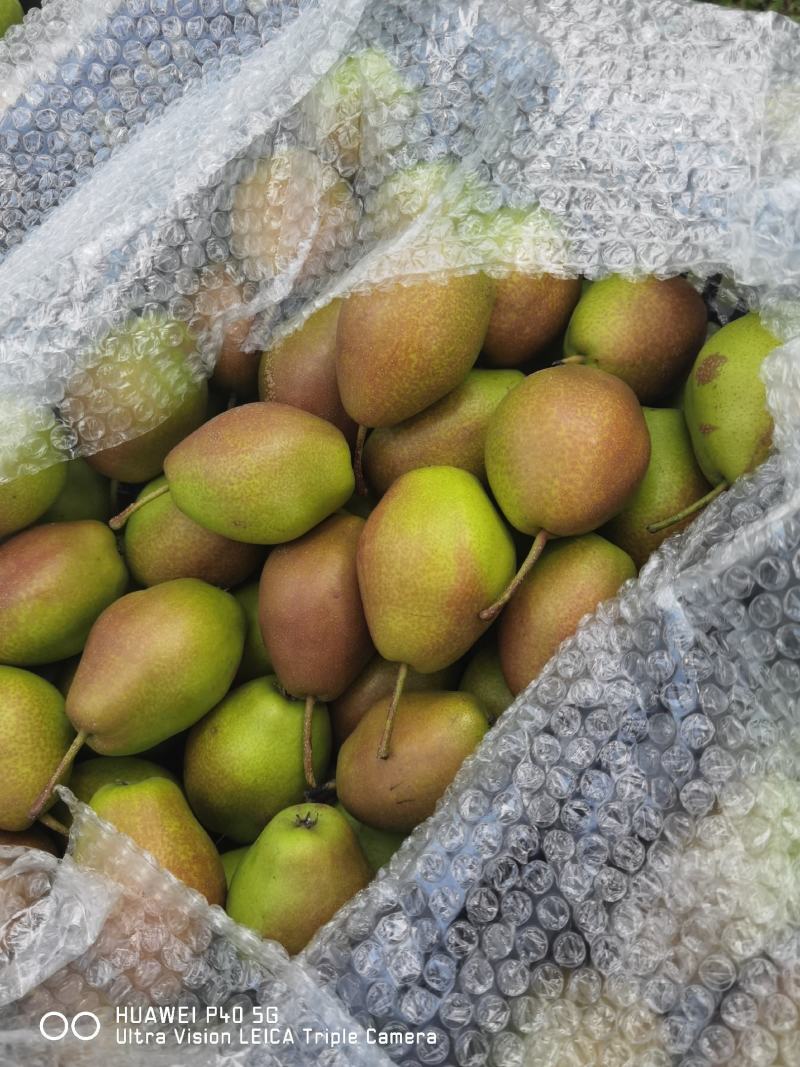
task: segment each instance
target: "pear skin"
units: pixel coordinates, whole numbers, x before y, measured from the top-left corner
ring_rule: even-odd
[[[40,523],[65,522],[92,519],[102,522],[107,522],[110,516],[111,504],[110,482],[96,471],[83,459],[74,459],[65,464],[66,476],[64,487],[54,501],[40,519]]]
[[[249,846],[243,846],[238,848],[229,850],[220,855],[225,875],[227,887],[229,889],[234,874],[242,859],[249,849]]]
[[[206,828],[241,843],[251,843],[280,809],[302,801],[306,787],[303,764],[303,732],[304,704],[281,693],[276,676],[254,679],[234,690],[191,730],[187,739],[184,760],[184,784],[189,801],[197,816]],[[314,774],[322,781],[330,759],[331,739],[329,715],[324,704],[315,704],[311,723]]]
[[[22,22],[24,17],[24,10],[18,0],[2,0],[0,7],[0,38],[4,35],[7,29],[11,26]]]
[[[523,374],[513,370],[472,370],[461,384],[443,398],[419,414],[395,426],[376,429],[368,437],[364,448],[363,463],[368,482],[378,495],[382,495],[398,477],[410,470],[426,466],[453,466],[469,471],[482,481],[486,480],[484,455],[486,434],[491,414],[506,394],[523,381]]]
[[[240,683],[274,673],[262,636],[259,618],[259,581],[255,580],[244,585],[233,592],[234,597],[239,603],[244,613],[246,628],[244,650],[237,675],[237,682]]]
[[[284,810],[274,817],[240,862],[232,880],[227,903],[228,914],[236,921],[255,930],[260,936],[278,941],[292,956],[301,951],[317,931],[359,890],[366,886],[371,876],[369,865],[347,820],[335,808],[317,804],[301,804]]]
[[[59,848],[51,835],[39,825],[33,825],[28,830],[17,832],[11,832],[0,830],[0,847],[16,847],[37,849],[55,856],[61,856]]]
[[[66,456],[57,449],[53,439],[55,420],[51,410],[18,397],[2,397],[0,401],[0,539],[33,523],[50,507],[64,488],[66,481]]]
[[[398,478],[368,518],[359,543],[357,561],[359,582],[366,618],[375,647],[383,657],[426,674],[446,668],[460,658],[486,630],[488,623],[479,619],[479,612],[498,597],[512,579],[516,563],[512,538],[476,477],[454,467],[428,467],[412,471]]]
[[[384,698],[374,705],[343,744],[339,753],[336,772],[337,792],[342,804],[360,822],[379,830],[406,834],[430,815],[466,757],[476,748],[489,726],[485,712],[471,694],[454,692],[416,692],[402,694],[395,714],[390,755],[384,759],[377,755],[391,698]]]
[[[102,611],[122,595],[128,585],[128,573],[117,549],[115,537],[105,524],[91,519],[37,526],[21,532],[0,546],[0,662],[22,666],[44,664],[64,659],[81,651],[93,624]]]
[[[476,647],[470,655],[459,685],[460,691],[471,694],[486,712],[490,722],[494,722],[513,702],[514,696],[508,686],[502,670],[495,631],[491,631]]]
[[[483,360],[487,366],[501,368],[515,367],[542,356],[563,333],[581,293],[581,280],[559,278],[548,274],[532,275],[514,271],[498,280],[496,284],[496,297],[483,346]]]
[[[243,402],[257,397],[257,384],[259,353],[244,348],[254,320],[238,310],[245,300],[243,287],[226,274],[224,268],[217,267],[202,271],[202,287],[196,298],[197,325],[200,329],[209,330],[216,326],[220,339],[213,372],[210,382],[211,387],[228,396],[233,395]]]
[[[598,535],[591,533],[584,536],[549,542],[536,565],[523,582],[501,616],[498,626],[498,645],[503,674],[512,693],[516,695],[535,679],[563,641],[572,634],[583,616],[592,613],[601,602],[615,596],[622,584],[636,575],[635,563],[624,551]]]
[[[200,525],[221,535],[252,544],[274,544],[296,539],[343,505],[355,489],[349,446],[341,432],[329,423],[305,411],[283,404],[260,402],[232,408],[208,422],[178,444],[166,458],[164,469],[173,499],[178,508]]]
[[[89,758],[76,764],[73,768],[69,787],[78,799],[90,805],[95,793],[105,785],[123,782],[129,784],[145,781],[154,777],[163,777],[177,783],[176,777],[168,770],[152,761],[139,757],[105,757]]]
[[[406,834],[378,830],[361,823],[350,814],[340,802],[334,806],[346,819],[356,835],[359,843],[373,874],[386,865],[405,840]]]
[[[213,905],[223,905],[226,897],[226,881],[222,863],[212,841],[194,817],[178,785],[164,777],[127,784],[118,783],[105,785],[93,795],[91,806],[99,817],[109,822],[154,857],[159,864],[191,888],[197,890]]]

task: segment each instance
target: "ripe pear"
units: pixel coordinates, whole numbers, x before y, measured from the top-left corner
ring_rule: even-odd
[[[496,282],[496,297],[483,346],[483,360],[488,367],[515,367],[545,354],[550,346],[559,339],[580,296],[582,280],[561,278],[550,274],[529,274],[513,270]]]
[[[209,421],[176,446],[166,458],[164,469],[172,497],[178,508],[200,525],[229,538],[254,544],[274,544],[296,539],[343,505],[354,491],[354,481],[349,446],[340,431],[323,419],[289,405],[259,402],[234,408]]]
[[[71,377],[61,409],[62,416],[75,432],[91,466],[105,476],[124,482],[143,482],[156,477],[169,450],[204,420],[207,401],[207,385],[200,366],[195,342],[184,323],[161,316],[131,320],[126,326],[106,336],[95,351],[86,356],[86,365]]]
[[[379,700],[362,719],[340,749],[336,771],[337,793],[343,805],[359,821],[379,830],[407,833],[433,813],[435,806],[464,760],[476,747],[488,729],[489,724],[484,710],[471,694],[441,691],[405,693],[401,696],[395,715],[391,751],[387,759],[377,755],[391,698]]]
[[[13,667],[0,666],[0,793],[0,830],[21,831],[28,829],[35,819],[28,813],[40,793],[59,766],[73,739],[74,731],[65,713],[63,698],[55,687],[33,673]],[[63,782],[68,778],[66,774],[57,779]]]
[[[13,25],[23,22],[24,12],[19,0],[0,0],[0,38]]]
[[[249,849],[249,846],[243,846],[238,848],[229,850],[220,855],[225,875],[227,887],[229,889],[235,872],[239,865],[242,859]]]
[[[258,389],[261,400],[279,402],[304,409],[337,426],[351,443],[355,440],[356,426],[343,407],[336,377],[336,339],[341,300],[334,300],[313,314],[294,332],[274,342],[262,353],[258,375]]]
[[[407,834],[377,830],[358,821],[339,802],[334,806],[345,818],[353,830],[373,874],[385,866],[406,838]]]
[[[167,769],[150,760],[139,757],[127,756],[116,757],[104,756],[85,760],[74,765],[69,785],[70,789],[78,799],[89,805],[94,796],[103,786],[111,784],[133,784],[153,778],[164,778],[177,783],[177,778]]]
[[[80,520],[33,527],[17,534],[0,546],[0,662],[23,666],[44,664],[67,658],[81,651],[93,624],[103,610],[124,593],[128,582],[128,573],[117,549],[115,537],[105,524],[94,520]]]
[[[214,369],[210,382],[211,387],[228,396],[233,395],[240,400],[253,400],[257,395],[257,382],[259,353],[245,347],[254,320],[241,309],[245,299],[245,286],[238,284],[221,266],[201,271],[201,289],[195,299],[196,325],[202,330],[215,332],[219,338]]]
[[[490,487],[505,516],[521,533],[536,534],[541,530],[560,537],[590,532],[620,512],[645,475],[650,455],[649,435],[642,411],[633,391],[621,379],[596,368],[570,365],[548,368],[531,375],[500,402],[490,421],[486,445],[486,466]]]
[[[0,848],[7,847],[28,848],[37,849],[55,856],[60,856],[60,852],[52,836],[40,826],[34,825],[27,830],[18,832],[11,832],[0,830]]]
[[[430,277],[407,284],[396,282],[379,289],[351,294],[343,303],[338,322],[336,364],[338,384],[344,408],[357,423],[370,427],[394,425],[419,413],[460,384],[474,364],[484,339],[494,298],[494,285],[485,275],[452,276],[444,281]]]
[[[283,808],[301,801],[306,787],[303,763],[304,704],[283,694],[275,675],[251,681],[234,690],[191,730],[187,739],[184,761],[184,784],[190,804],[204,826],[237,842],[248,843],[253,841],[272,817]],[[331,735],[328,711],[322,703],[314,706],[311,728],[314,772],[322,779],[330,760]]]
[[[628,554],[599,535],[591,533],[583,536],[554,541],[547,545],[534,569],[527,575],[501,617],[498,626],[498,646],[503,673],[512,693],[517,695],[537,676],[564,640],[572,634],[583,616],[592,613],[601,602],[615,596],[622,584],[636,575],[636,566]]]
[[[769,454],[772,444],[773,422],[767,407],[765,387],[760,377],[761,366],[768,353],[783,343],[765,329],[756,313],[750,313],[718,330],[700,350],[686,385],[684,410],[696,457],[705,477],[714,485],[732,482],[741,475],[755,469]]]
[[[179,510],[173,501],[166,480],[163,476],[147,484],[137,496],[138,509],[133,509],[125,525],[124,552],[133,577],[141,586],[151,586],[177,578],[192,577],[226,588],[237,585],[250,576],[263,558],[263,551],[260,547],[229,539],[204,528]],[[163,488],[161,495],[154,495]]]
[[[273,818],[240,862],[232,881],[227,902],[227,913],[236,921],[255,930],[262,937],[279,941],[292,956],[301,951],[316,932],[359,890],[366,886],[371,876],[369,865],[348,822],[335,808],[318,804],[300,804],[283,810]]]
[[[417,415],[395,426],[376,429],[368,436],[363,454],[363,465],[368,482],[378,494],[383,494],[400,475],[418,467],[449,465],[469,471],[484,482],[486,477],[484,457],[486,435],[490,416],[504,396],[522,381],[524,376],[516,370],[473,370],[453,391]]]
[[[247,681],[274,673],[262,636],[259,618],[259,581],[255,580],[232,592],[244,612],[246,628],[244,650],[236,678],[238,683]]]
[[[508,686],[503,673],[495,634],[493,630],[477,646],[471,654],[459,685],[459,690],[471,694],[486,712],[490,722],[494,722],[513,702],[514,696]]]
[[[159,864],[187,885],[205,896],[210,904],[223,906],[226,894],[226,882],[223,866],[213,842],[194,817],[178,784],[163,777],[152,777],[139,782],[107,784],[93,795],[91,806],[97,815],[131,838],[139,847],[150,853]]]
[[[376,654],[355,680],[330,706],[331,723],[335,742],[338,746],[348,737],[362,717],[377,701],[392,694],[397,679],[398,665]],[[458,676],[458,664],[454,664],[426,675],[412,669],[407,672],[403,688],[405,692],[448,689],[454,686]]]
[[[358,549],[358,576],[368,627],[377,650],[386,659],[409,666],[424,674],[449,667],[471,647],[488,626],[479,617],[479,611],[497,597],[513,576],[515,565],[514,545],[509,533],[477,479],[466,471],[446,466],[416,469],[398,478],[366,521]]]
[[[0,399],[0,539],[22,529],[38,519],[56,499],[64,487],[66,480],[66,457],[58,449],[54,440],[55,420],[51,411],[22,398],[8,396]]]
[[[662,280],[651,276],[636,281],[613,275],[594,282],[581,298],[570,320],[564,343],[564,354],[568,357],[583,357],[587,363],[619,377],[632,388],[642,403],[659,403],[669,397],[685,374],[704,341],[707,324],[707,312],[702,298],[686,280],[680,277]]]
[[[40,519],[40,523],[68,522],[86,519],[94,519],[101,522],[106,522],[110,516],[111,504],[110,482],[96,471],[83,459],[75,459],[66,463],[66,479],[64,487],[54,501]]]
[[[434,162],[421,162],[391,174],[373,191],[365,196],[365,215],[360,228],[374,239],[387,241],[402,235],[417,218],[427,211],[431,220],[443,217],[458,217],[470,212],[474,205],[474,184],[468,177],[465,183],[463,172],[450,160],[441,160]]]
[[[651,456],[645,477],[620,513],[601,529],[604,537],[625,550],[639,569],[667,537],[683,528],[692,521],[692,515],[655,533],[648,531],[649,526],[680,512],[704,498],[711,488],[702,473],[695,458],[683,413],[675,409],[644,408],[644,415],[651,438]]]

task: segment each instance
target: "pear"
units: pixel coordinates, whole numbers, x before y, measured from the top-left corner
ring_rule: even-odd
[[[431,221],[444,217],[458,218],[473,211],[475,198],[475,184],[470,174],[464,181],[464,172],[451,160],[439,160],[435,162],[421,162],[391,174],[373,191],[365,196],[365,215],[360,228],[376,240],[389,241],[404,234],[415,220],[428,211]]]
[[[96,471],[83,459],[74,459],[65,464],[66,470],[66,479],[63,489],[40,519],[40,523],[68,522],[86,519],[94,519],[101,522],[106,522],[110,516],[111,504],[110,482]]]
[[[60,851],[51,835],[40,826],[35,825],[24,831],[12,832],[0,830],[0,848],[7,847],[30,848],[45,852],[55,856],[60,856]]]
[[[198,327],[206,331],[215,330],[220,338],[210,385],[221,393],[234,396],[240,400],[256,399],[259,354],[245,347],[254,320],[239,310],[245,301],[244,286],[237,284],[220,266],[201,271],[202,287],[195,300]]]
[[[383,494],[401,474],[419,467],[449,465],[469,471],[484,482],[486,477],[484,457],[486,432],[491,414],[506,394],[523,381],[523,374],[513,370],[473,370],[452,392],[417,415],[395,426],[376,429],[368,436],[363,453],[363,465],[368,482],[378,494]]]
[[[370,879],[370,868],[346,819],[332,807],[316,804],[302,804],[285,809],[273,818],[241,861],[233,877],[227,901],[227,913],[236,921],[255,930],[260,936],[278,941],[292,955],[301,951],[313,936],[357,891],[366,886]]]
[[[306,786],[303,762],[304,703],[293,700],[282,692],[275,675],[251,681],[234,690],[191,730],[187,739],[184,761],[184,784],[190,804],[204,826],[237,842],[253,842],[269,820],[283,808],[302,800]],[[323,776],[330,760],[330,723],[326,706],[318,704],[314,707],[311,728],[314,774]]]
[[[109,784],[100,788],[93,796],[91,806],[98,816],[132,839],[139,847],[150,853],[159,864],[191,888],[197,890],[213,905],[223,905],[226,894],[226,881],[222,863],[212,841],[194,817],[178,785],[164,777],[152,777],[139,782]]]
[[[486,713],[490,722],[494,722],[513,702],[514,697],[507,684],[502,670],[495,632],[491,631],[476,647],[471,654],[459,685],[459,689],[474,696]]]
[[[5,34],[9,27],[22,22],[24,15],[24,11],[19,0],[0,0],[0,37]]]
[[[559,339],[579,298],[581,290],[581,279],[567,279],[548,274],[529,274],[513,270],[496,282],[496,297],[483,347],[484,363],[490,367],[516,367],[545,354],[550,346]]]
[[[707,323],[707,312],[702,298],[686,280],[680,277],[663,280],[652,277],[635,280],[613,275],[594,282],[581,298],[569,322],[564,343],[564,354],[570,358],[581,357],[587,363],[619,377],[631,387],[642,403],[653,404],[665,400],[674,390],[688,369],[704,341]]]
[[[119,554],[114,536],[105,524],[92,520],[81,520],[34,527],[19,533],[0,546],[0,662],[23,666],[43,664],[67,658],[81,651],[93,624],[103,610],[124,593],[128,582],[127,570]]]
[[[87,759],[74,765],[70,780],[69,787],[78,799],[89,805],[95,795],[104,785],[121,783],[132,784],[158,777],[177,782],[176,777],[168,770],[150,760],[139,757],[129,756],[113,757],[106,756]]]
[[[741,475],[755,469],[769,454],[772,444],[773,422],[767,407],[765,387],[760,377],[761,366],[768,353],[783,343],[765,329],[756,313],[750,313],[718,330],[700,350],[686,385],[685,398],[685,415],[696,457],[704,475],[712,485],[731,483]]]
[[[600,603],[615,596],[622,584],[637,574],[634,562],[624,551],[597,534],[591,534],[555,541],[546,546],[536,566],[524,580],[501,617],[498,627],[498,646],[503,673],[512,693],[518,694],[537,676],[564,640],[572,634],[583,617],[593,612]]]
[[[379,700],[362,719],[340,749],[336,771],[337,793],[344,807],[359,821],[378,830],[407,833],[432,814],[435,806],[464,760],[475,748],[488,729],[488,718],[476,699],[465,692],[407,692],[401,696],[395,714],[391,751],[387,759],[379,757],[378,750],[391,698]]]
[[[654,551],[667,537],[688,525],[692,520],[693,510],[681,521],[656,532],[651,532],[648,527],[693,506],[708,495],[710,488],[696,461],[683,414],[680,410],[644,408],[644,414],[651,440],[651,456],[645,477],[620,513],[601,529],[604,536],[627,552],[637,567],[642,567]]]
[[[314,313],[295,331],[270,345],[261,356],[258,375],[258,392],[262,400],[279,402],[301,408],[314,414],[338,427],[350,442],[355,441],[356,425],[343,408],[336,377],[336,339],[341,300],[334,300]]]
[[[249,846],[243,846],[238,848],[229,850],[220,855],[225,875],[227,887],[230,888],[233,876],[239,865],[242,859],[249,849]]]
[[[397,679],[398,665],[389,661],[376,654],[360,674],[340,696],[329,705],[334,739],[338,746],[348,737],[365,713],[381,698],[392,694]],[[405,673],[404,692],[447,689],[455,685],[459,672],[458,664],[453,664],[441,670],[426,674],[410,669]]]
[[[74,731],[65,713],[63,697],[54,686],[33,673],[13,667],[0,666],[0,790],[0,829],[15,832],[27,830],[35,820],[29,810],[60,764],[72,741]],[[57,781],[65,781],[68,775],[60,775]]]
[[[357,839],[371,870],[373,875],[387,864],[406,838],[407,834],[378,830],[361,823],[350,814],[340,802],[334,806],[346,819],[356,835]]]
[[[336,359],[337,378],[344,408],[358,424],[369,427],[390,426],[412,417],[454,389],[465,377],[477,359],[486,331],[494,297],[494,285],[486,276],[479,273],[442,280],[429,277],[406,284],[395,281],[382,288],[352,294],[344,301],[339,316]]]
[[[273,668],[264,644],[259,619],[259,582],[255,580],[232,592],[244,612],[246,628],[244,650],[236,678],[239,683],[247,681],[273,673]]]
[[[66,456],[58,450],[54,440],[55,421],[51,410],[24,399],[9,396],[0,399],[0,539],[22,529],[37,520],[54,502],[64,487],[66,480]]]
[[[194,340],[183,322],[160,316],[132,320],[122,328],[107,335],[95,351],[86,356],[86,364],[70,378],[61,408],[62,417],[74,429],[92,467],[107,477],[126,482],[144,482],[157,476],[170,449],[204,420],[207,400],[207,386],[200,369]],[[98,426],[105,428],[98,441]]]
[[[173,501],[166,480],[163,476],[147,484],[137,497],[138,508],[133,508],[125,526],[124,551],[133,578],[142,586],[151,586],[177,578],[192,577],[226,588],[237,585],[250,576],[263,558],[263,548],[227,538],[204,528],[180,511]]]
[[[274,544],[296,539],[343,505],[353,492],[354,482],[349,446],[340,431],[323,419],[294,407],[276,403],[253,403],[234,408],[209,421],[176,446],[166,458],[164,469],[174,504],[194,521],[212,531],[232,539],[253,544]]]

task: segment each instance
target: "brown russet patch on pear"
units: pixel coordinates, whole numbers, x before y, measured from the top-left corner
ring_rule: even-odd
[[[720,353],[711,353],[700,363],[695,372],[695,380],[698,385],[705,385],[710,383],[718,377],[722,368],[728,361],[727,357]]]
[[[718,429],[717,425],[705,423],[701,423],[698,427],[700,433],[704,435],[708,435],[712,433]]]

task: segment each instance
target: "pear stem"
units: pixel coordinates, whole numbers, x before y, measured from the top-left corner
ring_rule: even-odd
[[[109,520],[109,525],[112,530],[116,531],[121,529],[125,524],[132,514],[151,501],[161,496],[169,491],[169,486],[165,484],[142,498],[135,501],[121,512]]]
[[[359,425],[354,450],[353,465],[355,480],[355,486],[357,494],[363,497],[367,496],[368,490],[363,469],[363,452],[368,429],[365,425]]]
[[[586,357],[583,355],[576,354],[574,355],[567,356],[557,362],[555,365],[582,365],[586,363]]]
[[[401,663],[399,668],[392,697],[388,710],[378,751],[378,758],[386,760],[389,755],[389,749],[396,713],[405,683],[409,666],[405,663]]]
[[[307,695],[305,703],[303,726],[303,764],[306,783],[311,789],[315,789],[317,785],[313,765],[313,758],[312,735],[313,713],[316,697]]]
[[[546,530],[540,530],[536,535],[526,558],[514,577],[499,598],[493,604],[479,612],[479,619],[490,622],[495,619],[505,605],[509,601],[539,558],[545,546],[550,535]]]
[[[53,817],[47,814],[43,814],[38,817],[38,822],[47,828],[65,837],[69,837],[69,831],[65,825]]]
[[[650,533],[656,533],[678,523],[700,511],[725,491],[729,486],[728,481],[723,481],[698,500],[667,519],[648,525],[646,530]]]
[[[59,763],[55,771],[29,811],[29,817],[33,820],[39,819],[52,794],[55,787],[66,770],[72,764],[80,749],[86,741],[87,731],[80,730]]]

